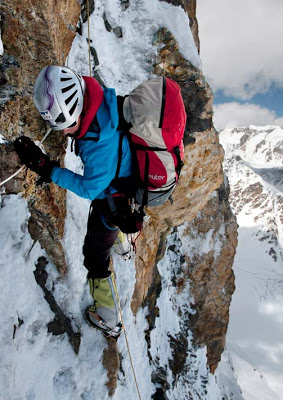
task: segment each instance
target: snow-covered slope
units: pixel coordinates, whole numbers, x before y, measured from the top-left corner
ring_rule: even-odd
[[[0,262],[1,273],[0,288],[1,297],[0,374],[1,400],[28,399],[43,400],[47,399],[62,400],[100,400],[109,398],[106,386],[107,373],[102,364],[103,352],[106,346],[106,341],[100,332],[95,331],[84,322],[82,312],[91,299],[87,291],[81,250],[86,227],[88,208],[89,203],[68,192],[68,212],[64,242],[68,264],[68,274],[61,278],[52,264],[47,265],[48,279],[46,285],[65,314],[70,318],[74,331],[81,333],[81,341],[79,353],[75,354],[70,344],[67,334],[55,336],[47,332],[47,324],[54,319],[54,314],[50,311],[43,292],[34,279],[34,270],[40,256],[47,256],[37,243],[33,243],[27,229],[28,212],[26,201],[19,196],[3,196],[0,211],[1,228],[0,247],[2,256]],[[187,251],[208,252],[213,244],[209,235],[196,242],[183,237],[186,226],[174,229],[167,239],[167,249],[164,259],[160,262],[158,267],[161,278],[161,289],[157,304],[159,315],[156,319],[156,325],[151,334],[151,346],[149,350],[145,333],[148,328],[146,317],[147,309],[140,310],[136,316],[132,314],[130,306],[135,280],[134,259],[125,261],[114,253],[114,264],[127,335],[142,399],[150,399],[163,382],[152,384],[152,377],[158,368],[160,380],[160,372],[164,371],[164,378],[169,390],[165,393],[168,399],[188,400],[186,399],[221,400],[224,393],[239,393],[234,376],[225,379],[219,378],[219,385],[214,376],[209,373],[206,360],[206,348],[195,350],[192,345],[192,333],[188,331],[184,343],[187,354],[183,353],[185,374],[178,381],[167,366],[179,362],[171,345],[172,339],[179,340],[178,335],[188,315],[195,312],[190,307],[194,300],[189,294],[190,289],[188,283],[182,289],[172,286],[172,281],[182,278],[180,262]],[[119,351],[121,358],[121,369],[118,375],[118,386],[112,400],[133,399],[138,398],[124,336],[119,339]],[[78,171],[81,166],[69,151],[65,162]]]
[[[226,360],[229,358],[238,382],[243,392],[243,399],[248,400],[258,399],[263,400],[283,399],[283,290],[283,232],[282,228],[283,220],[283,130],[278,127],[257,127],[251,126],[247,128],[228,129],[221,132],[220,139],[226,153],[224,167],[229,179],[231,190],[230,200],[239,225],[239,243],[234,265],[234,270],[236,277],[236,290],[234,294],[230,311],[230,320],[227,341],[227,349]]]
[[[46,285],[66,315],[71,318],[73,329],[81,334],[80,354],[75,354],[69,342],[67,334],[55,336],[47,332],[47,325],[54,317],[45,300],[43,292],[34,279],[34,267],[40,256],[47,256],[37,243],[33,243],[27,229],[28,212],[26,201],[19,196],[12,195],[2,198],[0,212],[1,226],[0,247],[2,256],[0,263],[1,272],[0,289],[1,297],[0,374],[1,400],[30,399],[78,400],[109,399],[105,384],[107,380],[106,371],[102,364],[102,355],[107,343],[102,334],[89,327],[83,320],[82,311],[91,300],[87,292],[81,250],[87,216],[88,205],[72,194],[68,194],[69,211],[66,223],[65,248],[67,253],[69,270],[66,277],[59,277],[53,265],[49,263],[47,270],[49,277]],[[134,366],[142,399],[149,399],[159,389],[151,381],[157,365],[159,372],[164,370],[164,378],[168,386],[167,399],[186,399],[221,400],[224,393],[239,393],[234,377],[219,378],[219,385],[207,368],[205,348],[196,350],[192,347],[192,333],[187,331],[187,352],[184,370],[188,372],[178,380],[170,372],[167,364],[179,362],[173,355],[174,350],[170,345],[170,338],[178,338],[178,334],[188,314],[193,312],[189,305],[194,301],[188,294],[190,285],[183,288],[183,292],[171,285],[172,280],[180,278],[180,261],[182,254],[190,248],[194,251],[196,243],[188,244],[188,239],[182,244],[183,226],[167,237],[168,249],[164,258],[159,264],[159,270],[162,279],[160,296],[158,300],[159,316],[151,336],[150,358],[144,333],[148,328],[146,317],[146,309],[142,310],[135,316],[131,312],[130,305],[135,279],[134,260],[125,260],[114,254],[114,262],[124,319]],[[119,339],[119,351],[122,362],[118,378],[118,386],[112,400],[133,399],[138,398],[124,336]],[[209,238],[203,238],[203,243],[196,244],[207,251]]]

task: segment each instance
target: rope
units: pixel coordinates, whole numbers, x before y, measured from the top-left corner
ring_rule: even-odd
[[[89,61],[89,76],[92,76],[91,71],[91,57],[90,40],[90,20],[89,22],[90,17],[89,12],[90,14],[89,0],[87,0],[87,13],[88,29],[88,45]]]
[[[4,181],[0,182],[0,186],[4,185],[6,183],[11,180],[16,176],[22,171],[24,170],[25,166],[24,164],[21,168],[20,168],[13,174],[6,179]],[[45,135],[41,141],[39,142],[42,143],[43,143],[51,131],[51,129],[48,129],[47,133]]]
[[[133,374],[137,391],[139,399],[140,400],[142,399],[141,396],[139,388],[135,371],[131,354],[130,350],[129,343],[127,336],[123,318],[122,310],[121,308],[120,301],[117,288],[115,273],[113,273],[114,285],[115,289],[116,299],[118,304],[121,321],[124,329],[123,328],[126,344],[128,353],[130,361],[131,367]]]
[[[1,182],[0,181],[0,186],[4,185],[6,183],[12,179],[20,173],[25,167],[26,166],[23,166],[19,169],[13,174],[5,180]]]

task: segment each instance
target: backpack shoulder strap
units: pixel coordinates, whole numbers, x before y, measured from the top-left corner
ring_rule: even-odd
[[[161,128],[163,123],[165,107],[166,93],[166,80],[165,76],[163,76],[162,91],[162,100],[161,111],[159,124],[159,128]]]
[[[123,130],[120,135],[119,141],[118,158],[117,166],[114,181],[118,179],[120,171],[121,166],[122,156],[123,140],[126,134],[125,130],[124,132]]]

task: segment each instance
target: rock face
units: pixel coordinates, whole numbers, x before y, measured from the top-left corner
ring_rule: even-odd
[[[55,2],[51,0],[43,3],[36,0],[27,1],[9,0],[1,3],[1,23],[2,39],[4,46],[4,53],[1,58],[0,75],[1,94],[0,99],[0,119],[1,133],[7,140],[12,140],[21,135],[26,135],[36,140],[41,140],[47,129],[38,114],[32,102],[32,92],[35,79],[41,69],[48,64],[64,64],[75,34],[80,8],[77,0]],[[30,225],[30,232],[34,240],[39,240],[60,272],[65,272],[66,266],[63,249],[60,242],[63,232],[65,213],[65,194],[63,190],[50,185],[50,187],[36,187],[34,177],[28,172],[24,193],[27,197],[31,214]],[[57,134],[51,134],[44,145],[46,151],[53,159],[62,160],[65,153],[65,140]],[[8,153],[12,163],[8,162],[9,169],[1,164],[1,180],[6,178],[18,168],[16,161],[17,157],[10,148],[2,144],[1,152]],[[4,186],[7,194],[22,191],[22,184],[19,178]]]
[[[156,266],[164,253],[166,245],[166,236],[172,227],[191,221],[191,230],[188,228],[188,236],[195,232],[202,234],[213,229],[215,236],[222,230],[226,231],[220,244],[221,250],[216,257],[216,251],[211,249],[209,253],[204,255],[187,255],[189,270],[187,277],[191,282],[197,313],[189,323],[195,334],[195,343],[201,346],[207,345],[208,351],[208,361],[211,371],[214,371],[224,348],[225,338],[229,317],[229,307],[234,287],[234,278],[232,267],[237,241],[237,225],[229,207],[222,168],[223,150],[219,143],[218,136],[212,125],[212,93],[201,72],[190,65],[178,51],[178,46],[172,34],[165,29],[161,29],[156,35],[156,45],[160,48],[159,53],[155,66],[155,73],[163,74],[179,83],[182,91],[188,119],[184,140],[185,146],[185,165],[182,171],[181,178],[173,194],[174,205],[168,203],[155,209],[147,209],[150,219],[144,230],[136,258],[136,289],[133,297],[132,308],[135,313],[141,305],[147,305],[150,311],[149,326],[154,327],[155,311],[155,304],[158,293],[159,276]],[[215,190],[217,194],[212,199],[211,195]]]
[[[234,276],[232,268],[237,242],[237,225],[234,217],[228,204],[228,191],[224,184],[213,194],[209,200],[206,207],[190,222],[186,232],[187,238],[193,238],[197,240],[203,237],[209,237],[214,245],[205,253],[200,253],[199,249],[192,249],[187,253],[188,277],[191,283],[191,289],[194,297],[196,314],[193,315],[190,321],[194,336],[194,343],[201,346],[205,343],[207,347],[207,359],[211,371],[214,372],[220,359],[225,343],[225,339],[229,318],[229,308],[232,295],[234,291]]]
[[[11,145],[4,144],[3,142],[0,146],[0,182],[4,181],[7,177],[13,174],[17,171],[19,167],[18,162],[18,158]],[[23,182],[22,177],[23,176],[19,175],[5,184],[5,189],[7,193],[15,194],[21,192],[23,189]]]
[[[208,366],[214,372],[223,350],[229,315],[229,306],[234,288],[232,265],[237,243],[236,233],[237,227],[228,202],[228,190],[222,170],[223,151],[212,123],[212,93],[201,72],[182,57],[175,39],[167,29],[161,28],[154,36],[154,42],[159,54],[154,62],[152,73],[164,75],[177,81],[181,88],[188,118],[184,140],[185,146],[185,165],[173,196],[174,202],[147,211],[150,216],[139,239],[136,257],[136,284],[132,302],[132,309],[134,313],[141,307],[148,307],[149,337],[157,316],[156,302],[161,289],[157,264],[163,257],[166,247],[166,236],[174,227],[187,223],[185,235],[193,240],[205,241],[208,234],[218,246],[201,253],[197,247],[189,247],[184,256],[182,276],[190,285],[194,298],[195,313],[184,327],[184,334],[177,339],[172,337],[171,346],[179,362],[169,362],[175,380],[187,371],[182,371],[187,345],[185,334],[190,328],[193,332],[195,346],[207,346]],[[74,37],[76,24],[79,19],[80,8],[77,0],[48,1],[44,3],[34,0],[8,0],[0,6],[3,17],[1,26],[4,49],[0,71],[1,97],[1,133],[8,141],[25,134],[40,141],[46,129],[32,103],[32,87],[38,73],[43,66],[50,63],[63,64]],[[6,194],[22,191],[27,198],[31,215],[29,229],[33,239],[39,241],[62,274],[67,269],[61,243],[65,214],[65,191],[53,185],[37,186],[34,173],[24,171],[19,179],[5,185]],[[65,141],[61,135],[51,134],[44,145],[46,151],[54,159],[62,161],[65,151]],[[18,168],[16,156],[8,145],[0,144],[0,150],[5,159],[11,157],[12,162],[1,163],[1,180]],[[193,35],[198,48],[197,22],[195,16],[196,0],[167,0],[173,4],[182,6],[190,16]],[[113,367],[113,355],[106,351],[104,364],[109,370],[108,391],[112,394],[116,384],[115,379],[118,362],[116,357]],[[154,382],[164,381],[165,371],[156,369]],[[124,8],[130,7],[130,2],[123,1]],[[86,17],[84,1],[84,9],[83,22]],[[95,4],[91,2],[91,11]],[[165,392],[168,385],[165,381]],[[10,169],[6,171],[6,164]]]

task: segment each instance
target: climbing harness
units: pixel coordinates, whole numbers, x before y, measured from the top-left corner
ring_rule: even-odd
[[[1,186],[8,182],[14,178],[16,176],[22,171],[23,171],[26,166],[24,164],[23,166],[16,171],[16,172],[6,179],[4,181],[0,182],[0,186]],[[47,132],[43,138],[40,142],[42,144],[46,139],[51,131],[50,127]]]

